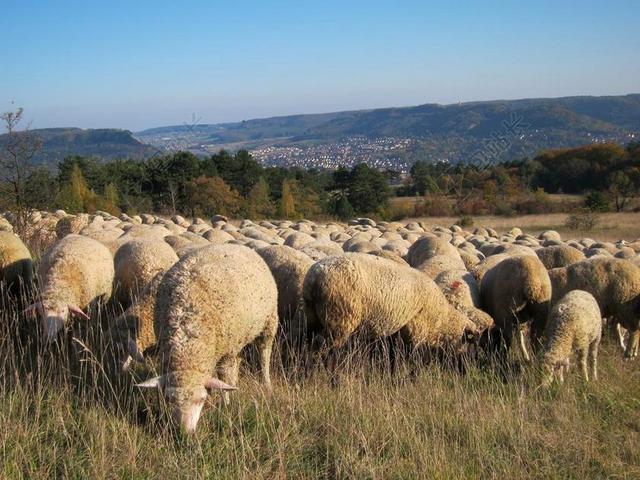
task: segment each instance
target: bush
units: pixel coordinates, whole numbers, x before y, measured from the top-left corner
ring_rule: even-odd
[[[588,209],[583,209],[582,211],[572,214],[568,216],[565,222],[565,226],[570,229],[575,230],[579,230],[588,231],[593,230],[596,226],[599,220],[596,213]]]
[[[597,191],[593,191],[588,193],[584,200],[585,207],[589,210],[593,212],[605,212],[609,210],[610,206],[609,202],[603,192]]]
[[[415,217],[426,216],[441,217],[450,216],[454,213],[449,199],[444,195],[426,195],[425,200],[423,204],[416,204],[415,209]]]
[[[457,225],[464,228],[473,227],[474,223],[473,217],[472,217],[468,215],[463,215],[456,223]]]

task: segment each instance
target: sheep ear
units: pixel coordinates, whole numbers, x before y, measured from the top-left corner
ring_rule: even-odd
[[[131,357],[135,360],[140,363],[142,363],[145,361],[144,356],[140,351],[137,346],[136,342],[132,339],[129,339],[128,342],[127,346],[127,350]]]
[[[150,388],[163,387],[165,379],[165,377],[163,376],[157,376],[135,385],[136,387],[141,388]]]
[[[74,305],[68,305],[69,312],[73,315],[77,316],[85,320],[89,320],[90,318],[86,313],[81,310],[78,306]]]
[[[26,307],[22,312],[23,315],[28,316],[34,316],[38,313],[37,312],[41,305],[40,302],[36,302]]]
[[[230,391],[237,390],[237,387],[232,386],[218,379],[211,377],[205,381],[204,385],[207,390],[213,390],[217,389],[225,391]]]
[[[479,333],[477,329],[465,328],[464,333],[464,338],[467,342],[471,343],[475,343],[477,342],[479,337]]]

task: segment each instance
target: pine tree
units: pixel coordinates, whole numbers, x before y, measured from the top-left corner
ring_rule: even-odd
[[[269,186],[264,177],[260,177],[256,184],[251,189],[246,200],[246,210],[248,218],[259,219],[273,216],[275,208],[270,197]]]

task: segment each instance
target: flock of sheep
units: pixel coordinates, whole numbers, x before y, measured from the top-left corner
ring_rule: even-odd
[[[501,235],[488,227],[467,231],[458,226],[429,228],[421,223],[376,222],[362,217],[345,224],[306,221],[243,221],[236,225],[223,216],[189,221],[177,215],[169,219],[148,215],[114,217],[106,213],[70,215],[61,212],[31,212],[27,232],[51,244],[41,258],[35,276],[31,253],[12,231],[10,213],[0,219],[0,277],[8,292],[18,287],[34,286],[24,314],[39,317],[39,336],[51,343],[75,321],[94,322],[99,306],[110,302],[123,310],[107,327],[119,364],[125,372],[133,362],[145,362],[148,356],[156,356],[160,375],[138,385],[159,388],[172,409],[175,420],[188,431],[194,431],[209,391],[224,390],[225,401],[237,384],[241,352],[250,344],[256,347],[262,382],[270,389],[270,365],[274,339],[280,338],[292,345],[305,344],[319,352],[332,375],[338,373],[337,353],[354,338],[401,338],[410,352],[425,351],[472,359],[479,351],[501,359],[516,342],[525,361],[531,361],[530,348],[540,360],[544,384],[550,384],[556,376],[561,380],[573,353],[584,379],[597,379],[597,354],[604,322],[617,332],[626,358],[637,356],[640,331],[640,242],[611,244],[587,239],[564,241],[556,231],[546,231],[536,238],[515,228]]]

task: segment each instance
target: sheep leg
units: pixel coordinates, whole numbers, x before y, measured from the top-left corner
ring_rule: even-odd
[[[577,362],[579,366],[580,370],[585,382],[589,382],[589,377],[587,365],[587,352],[585,348],[580,348],[577,352]]]
[[[528,364],[531,360],[529,355],[527,349],[525,341],[523,329],[519,326],[518,327],[518,344],[521,352],[525,360]]]
[[[615,329],[617,336],[619,344],[624,353],[625,349],[626,350],[625,340],[624,335],[625,337],[625,330],[618,321],[615,324]]]
[[[597,368],[598,346],[598,341],[593,341],[589,346],[589,358],[590,372],[592,380],[597,381],[598,378],[597,373]]]
[[[265,329],[261,335],[256,340],[256,345],[258,349],[261,375],[261,379],[263,384],[269,392],[272,389],[271,384],[270,372],[271,358],[274,339],[277,331],[278,323],[278,318],[276,313],[271,320],[269,320]]]
[[[628,330],[629,336],[627,342],[625,354],[625,358],[629,359],[637,357],[638,352],[638,346],[640,339],[640,330]]]
[[[230,355],[221,359],[216,370],[220,380],[232,386],[236,386],[238,379],[241,360],[238,355]],[[228,391],[224,391],[222,394],[223,401],[225,405],[229,404],[230,399]]]

